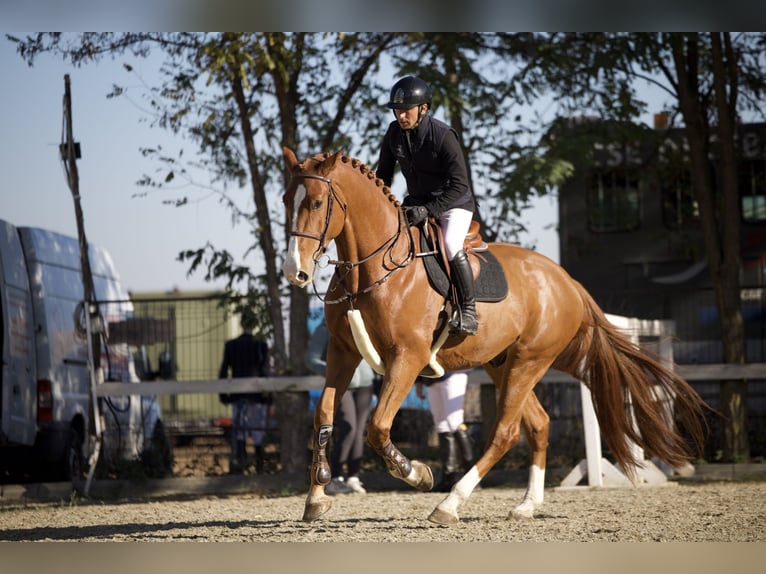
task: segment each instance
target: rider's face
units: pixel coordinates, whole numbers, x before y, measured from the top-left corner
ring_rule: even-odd
[[[417,127],[419,115],[419,106],[414,106],[407,109],[394,109],[393,112],[396,119],[403,130],[408,130]]]

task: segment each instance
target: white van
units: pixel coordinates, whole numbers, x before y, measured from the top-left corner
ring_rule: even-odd
[[[78,239],[38,228],[18,227],[0,219],[0,345],[2,349],[2,370],[0,374],[0,470],[7,476],[25,470],[45,480],[71,480],[76,483],[84,476],[87,457],[92,445],[88,440],[92,423],[87,340],[82,302],[84,296]],[[156,397],[127,396],[100,400],[103,426],[103,439],[100,461],[143,460],[152,477],[171,473],[172,455]],[[102,316],[108,326],[101,342],[101,362],[105,381],[139,381],[133,359],[134,349],[125,343],[109,344],[108,324],[123,321],[131,316],[133,309],[108,253],[91,245],[88,253],[97,298]]]

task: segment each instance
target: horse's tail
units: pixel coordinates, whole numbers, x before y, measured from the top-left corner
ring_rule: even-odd
[[[635,477],[635,468],[641,462],[634,460],[631,442],[641,447],[649,457],[656,457],[675,468],[689,462],[702,448],[704,438],[703,415],[704,403],[688,382],[660,362],[659,358],[638,346],[608,320],[591,296],[580,286],[586,308],[578,342],[572,341],[579,349],[577,371],[578,376],[590,389],[596,414],[606,441],[614,457],[629,477]],[[674,412],[669,412],[663,401],[666,396],[672,403]],[[687,433],[688,439],[681,435],[681,428]]]

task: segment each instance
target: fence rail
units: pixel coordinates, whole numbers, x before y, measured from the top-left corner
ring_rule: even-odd
[[[166,380],[135,383],[121,382],[110,382],[102,384],[97,387],[96,393],[99,397],[137,395],[166,395],[196,393],[229,393],[310,391],[323,388],[324,377],[312,375],[310,376],[283,376],[184,381],[172,381]],[[747,380],[751,381],[766,380],[766,363],[677,365],[674,370],[688,381]],[[566,373],[552,369],[547,372],[542,381],[548,383],[571,383],[579,380]],[[493,384],[485,371],[478,369],[471,372],[469,376],[469,384],[474,385]]]
[[[147,294],[140,296],[132,296],[133,314],[130,318],[117,317],[109,321],[109,341],[114,349],[121,343],[129,345],[136,359],[136,373],[141,382],[107,381],[94,386],[93,392],[107,415],[111,397],[154,396],[162,411],[164,425],[179,450],[216,449],[231,425],[231,406],[220,401],[219,394],[310,392],[309,412],[314,407],[325,378],[314,375],[227,379],[217,378],[225,342],[240,334],[239,317],[232,302],[223,304],[220,296],[188,296]],[[743,365],[711,364],[720,360],[720,354],[706,352],[716,346],[679,336],[672,320],[642,320],[613,316],[614,321],[642,345],[674,365],[677,372],[693,384],[705,401],[715,408],[721,391],[717,381],[745,379],[755,382],[748,389],[748,409],[752,440],[760,445],[758,437],[766,436],[766,385],[758,384],[766,381],[766,361]],[[564,372],[549,370],[535,390],[551,417],[551,456],[565,459],[582,450],[584,418],[580,405],[581,383]],[[470,372],[465,404],[465,417],[476,439],[484,442],[491,427],[497,408],[497,391],[483,368]],[[422,441],[432,447],[432,427],[427,402],[414,399],[414,390],[408,396],[395,422],[404,441],[420,447]],[[717,435],[711,434],[709,457],[715,452]],[[747,354],[754,361],[763,361],[763,352]],[[104,373],[107,379],[120,379],[120,374]],[[207,460],[196,451],[188,457]],[[695,353],[688,353],[688,345],[694,345]],[[713,433],[721,429],[713,425]]]

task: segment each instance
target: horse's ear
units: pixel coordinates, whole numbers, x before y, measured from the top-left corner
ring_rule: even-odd
[[[322,175],[327,176],[335,167],[343,154],[343,150],[342,148],[330,156],[322,162],[318,169],[318,173]]]
[[[291,149],[287,147],[283,147],[283,156],[285,164],[288,170],[292,171],[295,166],[299,163],[294,153]]]

